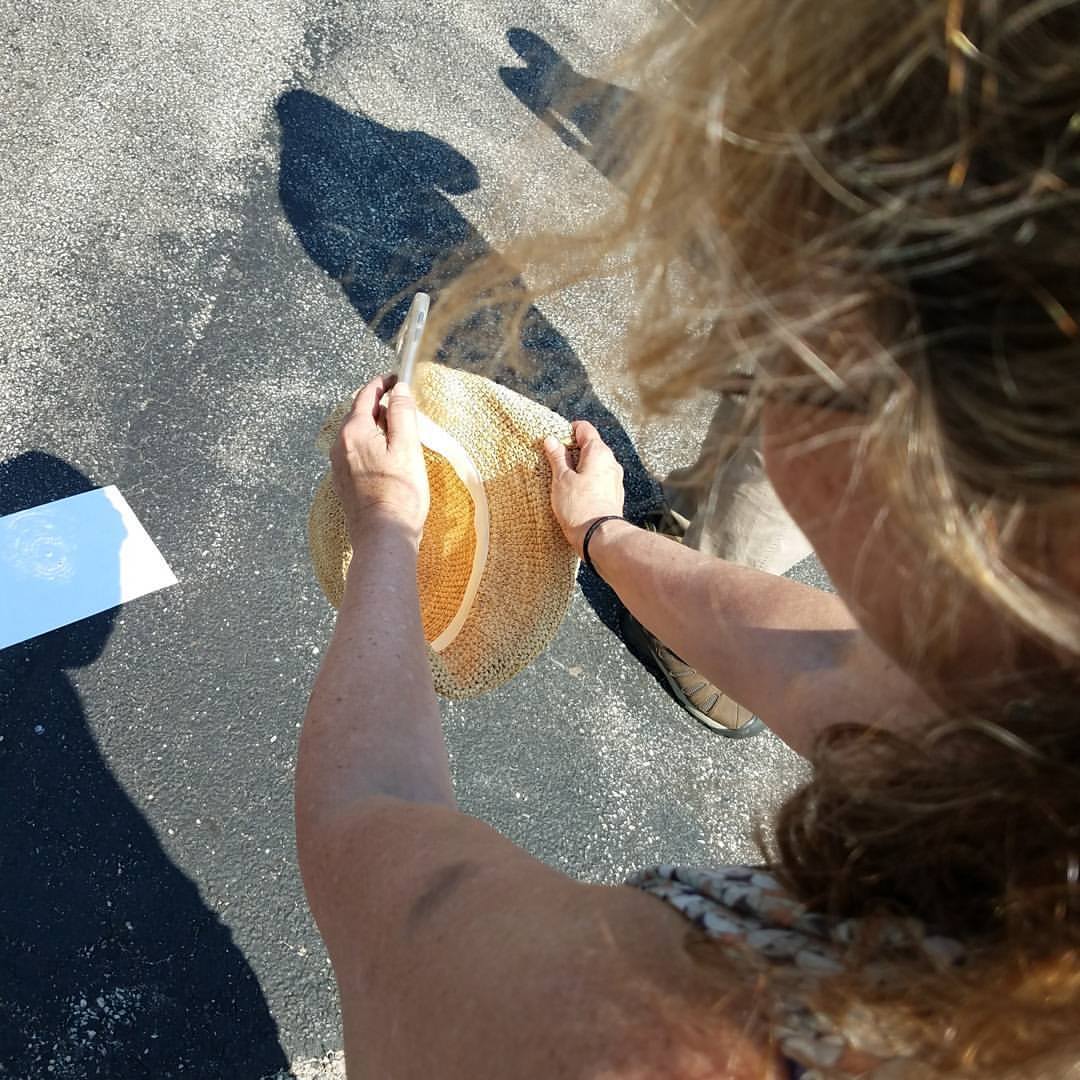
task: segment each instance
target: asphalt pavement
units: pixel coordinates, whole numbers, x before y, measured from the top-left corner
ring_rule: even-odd
[[[306,509],[325,465],[313,443],[323,415],[348,392],[391,363],[387,327],[370,329],[375,312],[452,245],[482,252],[529,228],[574,229],[620,199],[617,181],[596,167],[587,115],[560,121],[546,109],[549,85],[598,75],[620,47],[642,30],[656,9],[638,0],[567,2],[282,0],[0,3],[4,77],[0,129],[0,257],[7,269],[0,297],[0,514],[107,484],[117,484],[176,573],[179,585],[0,654],[0,1076],[74,1080],[185,1077],[255,1080],[291,1069],[308,1080],[339,1069],[340,1029],[331,970],[301,893],[292,835],[291,781],[300,717],[334,618],[311,574],[305,538]],[[680,711],[613,633],[611,599],[587,579],[552,647],[528,670],[494,694],[442,708],[461,805],[561,871],[611,884],[657,860],[712,864],[755,859],[753,827],[803,776],[800,760],[769,734],[741,742],[716,738]],[[699,405],[665,426],[638,424],[612,344],[626,316],[625,297],[610,282],[581,288],[533,313],[550,380],[525,388],[599,424],[626,464],[635,512],[656,500],[654,477],[692,460],[709,414]],[[821,583],[812,562],[798,573]]]

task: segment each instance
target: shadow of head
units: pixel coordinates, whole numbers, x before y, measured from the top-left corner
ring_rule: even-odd
[[[526,63],[525,67],[500,67],[499,74],[505,85],[528,107],[535,112],[552,107],[569,89],[578,77],[566,60],[543,38],[531,31],[515,26],[506,33],[507,41],[516,54]]]
[[[500,78],[510,91],[554,132],[564,144],[580,154],[613,182],[620,183],[627,164],[628,147],[623,145],[633,127],[631,109],[637,107],[639,101],[632,92],[615,84],[578,73],[552,45],[535,33],[515,26],[507,32],[507,42],[527,66],[523,67],[504,66],[499,69]]]
[[[475,190],[479,185],[479,175],[470,160],[443,141],[420,131],[398,131],[380,124],[362,114],[349,112],[322,96],[303,90],[291,90],[277,101],[276,110],[285,140],[298,154],[315,153],[327,165],[349,168],[359,162],[381,163],[389,168],[396,164],[416,173],[416,183],[421,186],[430,186],[448,194],[461,195]]]
[[[9,682],[18,678],[19,671],[87,666],[99,657],[113,627],[117,609],[113,608],[0,651],[0,702],[13,689]],[[30,451],[0,464],[0,517],[94,490],[96,486],[81,472],[63,460],[41,451]],[[30,573],[55,574],[64,572],[68,541],[51,530],[47,522],[37,523],[32,517],[0,541],[8,547],[0,555],[9,565],[16,563]],[[102,573],[114,575],[116,594],[119,603],[119,550],[127,530],[118,512],[107,506],[98,506],[93,520],[87,522],[88,540],[100,562],[106,562],[113,551],[117,554],[115,566],[102,565]]]
[[[360,113],[350,113],[322,96],[295,89],[279,98],[276,108],[282,134],[279,192],[283,209],[309,256],[344,288],[352,304],[383,340],[390,340],[404,317],[409,297],[403,296],[384,313],[383,308],[432,272],[440,256],[452,249],[467,250],[485,247],[476,232],[446,196],[467,194],[480,186],[479,174],[470,160],[443,141],[419,131],[395,131]]]

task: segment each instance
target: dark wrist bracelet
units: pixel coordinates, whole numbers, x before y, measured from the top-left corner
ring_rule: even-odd
[[[589,547],[590,541],[597,529],[607,521],[616,520],[626,520],[620,515],[607,515],[598,518],[591,523],[586,532],[583,540],[582,549],[582,559],[586,566],[594,573],[599,574],[591,560],[589,553]]]

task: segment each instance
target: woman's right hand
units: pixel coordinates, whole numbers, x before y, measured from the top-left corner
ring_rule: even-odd
[[[579,449],[576,470],[566,446],[550,435],[544,441],[544,450],[553,472],[551,499],[553,511],[567,540],[580,556],[585,533],[591,523],[598,518],[610,515],[622,516],[624,503],[623,470],[593,425],[586,421],[575,421],[572,426],[575,441]]]
[[[390,375],[382,375],[369,382],[357,395],[331,452],[333,483],[342,504],[350,537],[355,547],[361,536],[386,524],[403,529],[417,546],[429,510],[430,498],[428,479],[418,432],[417,409],[410,388]]]

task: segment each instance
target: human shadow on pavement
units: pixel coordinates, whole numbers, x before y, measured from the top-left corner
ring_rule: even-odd
[[[628,154],[631,148],[636,113],[643,107],[638,96],[626,88],[578,73],[554,47],[536,33],[514,26],[506,34],[509,45],[526,63],[525,67],[501,67],[498,74],[508,89],[555,133],[564,144],[581,155],[616,185],[623,186]]]
[[[118,610],[114,608],[0,651],[0,968],[0,1076],[78,1080],[146,1080],[170,1077],[255,1080],[288,1068],[277,1030],[255,976],[226,928],[203,902],[193,882],[169,860],[150,826],[112,774],[91,732],[80,696],[68,673],[101,658]],[[32,451],[0,464],[0,516],[93,489],[82,473],[54,456]],[[99,521],[96,528],[113,531],[117,550],[126,530],[118,513],[113,521]]]
[[[409,292],[421,283],[437,302],[438,290],[476,259],[491,252],[490,246],[447,197],[473,191],[481,184],[475,165],[448,144],[422,132],[394,130],[310,92],[293,89],[276,103],[282,134],[279,194],[287,217],[312,260],[337,281],[360,316],[384,341],[391,342],[408,308]],[[506,309],[484,308],[462,328],[442,360],[490,377],[572,419],[586,419],[596,426],[624,468],[628,518],[639,519],[659,502],[659,489],[643,465],[626,430],[595,394],[583,365],[561,333],[531,304],[521,324],[519,340],[526,363],[521,369],[491,362],[504,338]],[[585,596],[607,626],[618,634],[617,605],[613,593],[597,576],[583,569],[580,579]],[[503,279],[524,297],[526,286],[509,264]]]

